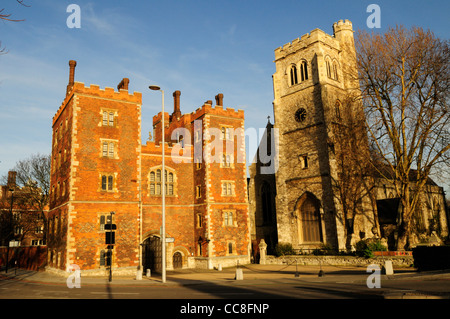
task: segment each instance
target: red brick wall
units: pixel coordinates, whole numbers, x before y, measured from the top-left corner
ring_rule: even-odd
[[[61,225],[55,228],[54,235],[49,236],[49,266],[64,269],[73,262],[83,269],[99,268],[100,250],[105,248],[105,232],[100,229],[100,216],[115,211],[114,222],[117,226],[113,263],[115,267],[133,267],[138,265],[139,255],[139,207],[141,198],[143,222],[142,227],[142,242],[150,235],[159,235],[161,225],[162,199],[160,195],[150,194],[149,172],[161,168],[161,114],[156,115],[153,120],[155,140],[140,146],[141,134],[141,93],[130,94],[124,90],[117,92],[109,88],[102,90],[96,85],[86,87],[81,83],[75,82],[74,87],[55,116],[53,122],[53,134],[67,120],[68,128],[53,149],[53,167],[51,180],[52,198],[50,205],[50,224]],[[202,120],[203,130],[214,127],[220,132],[221,125],[243,129],[244,113],[206,104],[195,112],[176,119],[165,113],[165,163],[167,171],[174,174],[174,195],[166,195],[166,236],[175,238],[174,248],[199,257],[198,238],[202,237],[202,257],[224,256],[228,254],[227,242],[233,242],[233,255],[247,255],[249,242],[248,227],[247,190],[245,163],[234,163],[231,168],[222,168],[220,163],[205,163],[203,158],[199,170],[193,160],[194,120]],[[185,156],[181,158],[182,153],[172,154],[174,150],[182,150],[170,139],[174,129],[185,127],[190,131],[190,138],[185,135]],[[102,190],[101,173],[114,175],[114,188],[111,192]],[[115,143],[115,153],[113,158],[103,158],[102,139]],[[222,180],[234,181],[235,195],[230,197],[222,197]],[[235,226],[223,226],[223,209],[233,209],[235,213]],[[103,125],[103,111],[114,112],[114,125]],[[58,162],[59,151],[67,149],[67,161],[62,164]],[[67,189],[64,196],[57,189],[57,182],[66,181]],[[238,158],[238,149],[244,145],[232,148],[234,159]],[[201,185],[201,197],[196,197],[196,185]],[[198,214],[202,215],[202,225],[198,225]],[[224,150],[228,142],[221,141]],[[200,144],[204,147],[209,143],[204,141]]]

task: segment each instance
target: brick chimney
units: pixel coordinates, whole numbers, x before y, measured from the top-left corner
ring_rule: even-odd
[[[127,90],[128,92],[129,79],[127,78],[123,78],[122,80],[117,87],[118,91],[122,90],[120,89]]]
[[[219,94],[215,96],[216,101],[216,105],[219,106],[223,106],[223,95],[224,94],[220,93]]]
[[[174,101],[174,111],[172,115],[172,118],[177,118],[177,119],[181,117],[180,104],[180,98],[181,92],[178,90],[173,93]]]
[[[75,70],[75,69],[77,62],[74,60],[70,60],[69,63],[70,68],[69,77],[69,82],[67,86],[67,87],[66,96],[72,88],[74,84]]]

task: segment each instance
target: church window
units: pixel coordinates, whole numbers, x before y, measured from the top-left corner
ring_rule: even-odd
[[[263,215],[263,219],[264,223],[268,223],[272,222],[272,201],[270,185],[267,181],[264,181],[262,186],[261,189],[261,199]]]
[[[298,84],[298,80],[297,67],[294,65],[292,65],[290,69],[290,81],[291,85],[293,85]]]
[[[301,81],[304,81],[308,79],[308,70],[307,63],[306,61],[302,61],[300,65],[300,69]]]
[[[319,208],[316,201],[308,196],[301,206],[300,209],[300,216],[302,232],[302,236],[303,242],[318,242],[322,241],[322,237],[320,223],[321,225],[320,219]]]
[[[196,187],[196,198],[200,198],[201,196],[201,187],[202,186],[198,185]]]
[[[333,63],[333,78],[334,80],[338,80],[337,65],[337,64],[335,60]]]
[[[331,78],[331,64],[329,60],[330,59],[326,59],[326,63],[327,77],[330,78]]]
[[[300,163],[300,167],[303,169],[307,169],[309,167],[308,156],[306,155],[300,155],[299,158]]]

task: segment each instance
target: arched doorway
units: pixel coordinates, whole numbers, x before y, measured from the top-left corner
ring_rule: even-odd
[[[313,195],[309,193],[305,193],[300,199],[297,206],[297,215],[299,219],[299,235],[301,243],[317,243],[323,241],[322,232],[320,213],[320,203],[318,199]]]
[[[143,242],[142,246],[142,262],[144,271],[147,269],[151,269],[152,271],[159,272],[161,271],[161,266],[162,258],[161,260],[162,252],[161,241],[160,237],[156,236],[150,236]]]
[[[183,257],[181,253],[180,252],[176,252],[173,256],[173,268],[176,269],[181,269],[183,265]]]

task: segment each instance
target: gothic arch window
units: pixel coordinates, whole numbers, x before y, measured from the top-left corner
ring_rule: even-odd
[[[298,84],[298,74],[296,65],[291,65],[290,70],[290,86]]]
[[[268,223],[272,222],[272,204],[271,191],[270,184],[266,181],[264,181],[261,187],[261,195],[262,213],[263,221],[264,223]]]
[[[326,69],[327,73],[327,77],[333,80],[339,81],[338,80],[338,63],[336,59],[333,59],[333,62],[329,56],[328,55],[325,59]]]
[[[338,79],[338,70],[337,61],[333,61],[333,71],[332,78],[337,81]]]
[[[297,215],[299,219],[299,233],[302,243],[313,243],[322,242],[322,232],[320,210],[320,203],[318,199],[313,195],[309,193],[305,193],[300,199],[297,205]]]
[[[308,69],[307,62],[304,60],[303,60],[300,65],[300,75],[301,81],[304,81],[308,79]]]
[[[331,70],[331,61],[329,57],[328,56],[325,60],[326,65],[327,77],[330,78],[331,78],[332,73]]]

